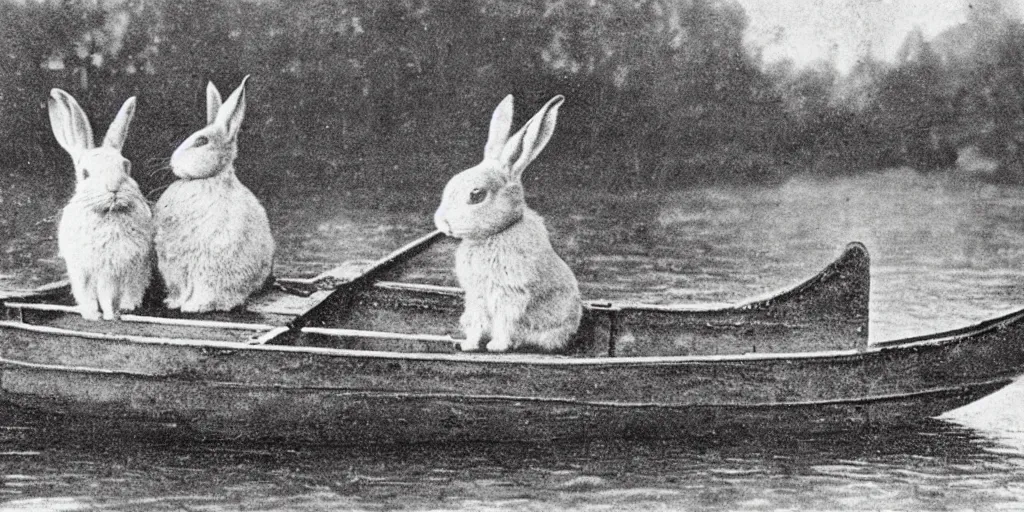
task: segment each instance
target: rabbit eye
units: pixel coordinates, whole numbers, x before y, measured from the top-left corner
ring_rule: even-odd
[[[83,168],[82,171],[82,177],[83,179],[87,179],[90,175],[90,172],[86,169]]]
[[[469,196],[469,204],[477,204],[482,202],[486,197],[487,191],[483,189],[473,189]]]
[[[195,147],[199,147],[204,146],[209,143],[209,141],[208,137],[204,136],[200,136],[195,139],[193,146]]]

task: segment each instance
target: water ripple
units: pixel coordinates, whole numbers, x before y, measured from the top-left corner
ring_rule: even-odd
[[[97,445],[37,438],[26,430],[0,428],[0,511],[45,510],[722,510],[984,510],[1024,509],[1024,384],[1017,384],[933,422],[904,431],[783,439],[733,439],[695,444],[665,442],[631,443],[610,441],[578,444],[309,448],[234,446],[139,446],[119,440]],[[1024,189],[967,184],[899,171],[824,181],[796,179],[779,187],[698,188],[648,196],[555,191],[560,200],[547,200],[543,192],[529,199],[547,219],[554,246],[578,274],[585,298],[662,303],[733,302],[790,286],[816,273],[853,239],[866,243],[873,257],[871,338],[875,341],[962,326],[1024,306]],[[297,198],[285,193],[266,202],[279,247],[277,274],[313,275],[346,261],[353,273],[383,254],[431,229],[432,202],[419,192],[330,190]],[[40,200],[37,212],[26,212],[15,239],[0,242],[0,285],[10,288],[36,285],[59,277],[63,270],[53,240],[56,203]],[[422,264],[406,270],[408,279],[451,285],[452,245],[442,245],[429,252]]]

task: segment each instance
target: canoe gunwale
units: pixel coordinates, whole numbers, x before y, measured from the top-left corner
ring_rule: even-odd
[[[673,313],[707,313],[744,312],[768,309],[777,303],[786,301],[814,288],[837,272],[837,268],[854,258],[867,259],[867,248],[861,242],[850,242],[839,256],[816,274],[796,284],[734,302],[702,304],[652,304],[628,301],[613,302],[599,299],[583,301],[584,307],[589,309],[612,312],[627,311],[643,311]],[[369,285],[374,288],[402,291],[414,291],[454,297],[464,297],[464,292],[461,288],[424,283],[389,281],[377,281]]]
[[[130,343],[157,344],[232,351],[262,351],[356,358],[466,362],[489,364],[593,367],[612,366],[647,366],[741,362],[776,360],[837,360],[870,356],[892,351],[936,347],[970,340],[980,335],[1024,321],[1024,309],[977,324],[951,331],[869,345],[863,348],[826,351],[778,353],[761,352],[723,355],[582,357],[548,354],[433,353],[384,351],[263,344],[214,340],[184,339],[100,333],[59,328],[8,320],[0,320],[0,328],[10,328],[45,334]]]
[[[983,320],[979,322],[962,327],[936,333],[919,335],[903,338],[874,342],[869,346],[884,348],[904,346],[924,341],[941,341],[945,339],[952,339],[966,337],[1001,328],[1002,326],[1014,323],[1024,316],[1024,309],[1018,309],[997,317]]]
[[[605,309],[615,311],[636,311],[696,313],[717,313],[727,311],[754,311],[770,309],[777,303],[786,301],[799,296],[806,291],[814,289],[817,285],[837,273],[837,268],[853,258],[867,258],[868,252],[866,246],[860,242],[850,242],[846,246],[840,256],[831,262],[823,270],[795,285],[785,287],[749,298],[742,299],[738,302],[708,305],[702,304],[687,305],[683,304],[666,305],[625,302],[612,304],[606,301],[593,301],[590,305],[596,309]]]

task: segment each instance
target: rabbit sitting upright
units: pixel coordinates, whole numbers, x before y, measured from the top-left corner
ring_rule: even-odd
[[[166,307],[187,312],[227,311],[243,304],[250,294],[261,288],[271,273],[275,245],[265,211],[253,193],[237,179],[233,163],[238,153],[237,140],[245,111],[245,92],[246,79],[224,102],[212,82],[207,87],[207,126],[187,137],[173,153],[170,162],[171,170],[179,179],[168,187],[155,205],[154,214],[156,227],[155,242],[159,270],[167,290]]]
[[[551,352],[563,349],[579,326],[582,310],[577,281],[567,264],[554,252],[542,217],[526,205],[521,177],[526,166],[533,161],[549,141],[555,127],[558,109],[565,97],[555,96],[513,136],[509,137],[513,116],[513,100],[510,94],[493,112],[483,162],[454,176],[445,187],[441,203],[434,216],[435,225],[448,235],[462,239],[456,253],[456,276],[466,295],[464,312],[460,320],[467,339],[460,345],[463,350],[476,350],[485,338],[487,351],[500,352],[528,346]]]
[[[48,109],[52,130],[58,142],[73,159],[76,175],[75,192],[63,210],[58,227],[58,251],[65,261],[72,292],[82,317],[91,320],[103,319],[112,320],[118,318],[120,311],[132,310],[140,306],[151,277],[151,258],[153,231],[151,209],[136,183],[131,177],[131,163],[120,154],[135,110],[136,100],[133,96],[125,102],[109,127],[101,146],[95,147],[93,131],[85,113],[73,97],[65,91],[55,88],[50,91]]]

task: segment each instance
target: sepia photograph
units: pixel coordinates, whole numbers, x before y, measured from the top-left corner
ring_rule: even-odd
[[[1024,203],[1024,0],[0,0],[0,511],[183,511],[1024,510]]]

